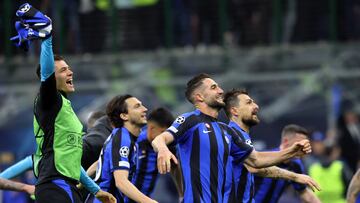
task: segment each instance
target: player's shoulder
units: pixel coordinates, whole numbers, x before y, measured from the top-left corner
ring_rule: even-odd
[[[113,129],[112,134],[113,134],[112,138],[115,139],[120,140],[121,143],[127,142],[125,143],[131,143],[132,138],[131,137],[131,133],[124,127],[120,127],[122,128],[117,128]]]
[[[178,124],[181,124],[185,122],[185,121],[189,122],[190,121],[194,121],[198,120],[198,119],[200,115],[200,111],[196,110],[193,111],[184,113],[180,115],[176,118],[174,122]]]

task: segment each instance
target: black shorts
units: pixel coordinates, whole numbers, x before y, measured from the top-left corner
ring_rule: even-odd
[[[35,186],[35,194],[36,202],[39,203],[82,203],[81,196],[78,190],[75,185],[75,184],[69,182],[62,179],[58,179],[43,183]]]

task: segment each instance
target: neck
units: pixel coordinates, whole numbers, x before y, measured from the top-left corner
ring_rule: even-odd
[[[239,125],[241,129],[242,129],[246,132],[249,133],[250,129],[250,126],[247,125],[243,123],[241,119],[238,117],[232,117],[231,120]]]
[[[195,105],[197,109],[198,109],[203,113],[214,118],[217,118],[218,116],[219,110],[208,106],[209,105],[203,104],[198,104],[200,105]]]
[[[137,137],[139,136],[141,128],[138,126],[132,124],[128,122],[126,122],[125,124],[124,122],[124,127],[132,134]]]

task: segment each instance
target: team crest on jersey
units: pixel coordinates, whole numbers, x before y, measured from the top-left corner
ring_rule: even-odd
[[[180,116],[176,118],[175,122],[179,124],[181,124],[185,122],[185,117],[184,116]]]
[[[253,145],[250,139],[248,139],[244,142],[246,142],[246,144],[252,147],[253,147]]]
[[[19,9],[22,13],[25,13],[29,11],[31,7],[30,6],[27,2],[26,4],[22,5],[24,6]]]
[[[120,148],[119,152],[120,156],[124,158],[128,158],[129,152],[129,148],[126,146],[124,146]]]

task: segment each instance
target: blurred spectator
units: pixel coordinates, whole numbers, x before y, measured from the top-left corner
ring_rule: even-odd
[[[300,42],[317,41],[329,39],[330,20],[329,15],[330,15],[329,8],[329,1],[325,0],[312,1],[310,0],[303,1],[297,1],[297,12],[298,14],[297,19],[297,23],[295,29],[294,36],[295,42]]]
[[[268,0],[230,0],[228,6],[229,10],[230,22],[230,30],[233,34],[234,40],[238,45],[261,45],[268,44],[270,40],[271,17],[272,15],[271,11],[272,1]]]
[[[94,111],[90,113],[88,117],[86,127],[87,129],[92,128],[93,128],[94,124],[96,121],[97,120],[102,117],[106,115],[104,111]]]
[[[220,33],[220,29],[219,25],[220,21],[219,16],[219,2],[221,1],[215,0],[193,0],[194,15],[192,15],[191,20],[191,25],[193,26],[195,34],[194,41],[195,45],[201,44],[208,45],[215,44],[219,44],[221,38]]]
[[[325,147],[324,142],[326,137],[323,133],[319,131],[316,131],[312,133],[310,137],[310,141],[312,148],[312,152],[310,155],[303,158],[304,164],[307,170],[313,164],[320,161],[320,157],[325,153]]]
[[[118,5],[118,14],[121,20],[120,25],[121,32],[123,37],[120,43],[122,49],[129,50],[127,49],[136,50],[148,50],[157,48],[162,43],[160,43],[163,36],[164,27],[162,19],[164,14],[163,1],[155,0],[131,0],[129,5]]]
[[[322,191],[315,191],[315,193],[323,203],[345,203],[346,192],[347,188],[352,176],[352,172],[351,171],[346,164],[346,163],[339,160],[340,150],[337,146],[326,146],[324,142],[318,142],[318,155],[319,161],[314,163],[310,165],[309,170],[309,174],[314,180],[318,182],[321,187]]]
[[[174,0],[172,1],[173,15],[173,29],[175,44],[177,46],[184,46],[193,45],[193,41],[195,36],[194,29],[194,23],[199,24],[193,20],[195,15],[194,12],[194,0]]]
[[[55,39],[58,45],[59,46],[55,47],[57,53],[78,53],[81,51],[80,32],[79,25],[80,27],[79,20],[79,0],[72,0],[52,1],[46,0],[42,2],[42,6],[40,7],[44,10],[48,9],[48,12],[44,12],[48,15],[52,17],[53,23],[58,25],[53,28],[55,34],[54,35]]]
[[[329,17],[330,13],[329,12],[329,2],[331,1],[325,0],[315,0],[317,1],[309,0],[296,1],[297,5],[297,9],[296,13],[297,13],[295,29],[293,37],[293,41],[297,43],[301,42],[316,41],[325,40],[329,39],[329,27],[330,29],[329,22],[330,22]]]
[[[343,1],[339,1],[339,17],[340,25],[339,29],[340,39],[349,40],[359,40],[360,38],[360,23],[359,25],[360,19],[360,1],[356,0],[341,0]]]
[[[81,41],[82,51],[86,53],[86,52],[95,53],[102,51],[105,46],[106,37],[108,25],[108,19],[106,14],[108,11],[110,6],[109,0],[96,0],[95,2],[92,0],[91,1],[87,0],[81,0],[80,2],[79,29],[81,37]]]
[[[356,171],[359,167],[360,151],[360,124],[358,115],[354,112],[349,110],[346,110],[341,116],[339,119],[338,128],[339,132],[339,136],[338,138],[339,144],[342,150],[342,154],[341,155],[344,159],[349,165],[352,170],[352,171]]]

